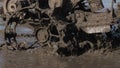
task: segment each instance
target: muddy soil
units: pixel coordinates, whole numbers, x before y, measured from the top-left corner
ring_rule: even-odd
[[[0,68],[27,68],[25,67],[30,68],[120,68],[120,57],[119,59],[120,55],[119,53],[120,51],[112,52],[113,53],[109,52],[108,52],[105,54],[100,53],[100,51],[88,52],[84,53],[83,55],[77,56],[61,57],[58,55],[53,52],[55,51],[51,51],[53,50],[47,47],[43,48],[38,47],[40,48],[33,49],[29,49],[25,51],[12,51],[5,48],[7,47],[5,47],[1,49],[0,54]]]

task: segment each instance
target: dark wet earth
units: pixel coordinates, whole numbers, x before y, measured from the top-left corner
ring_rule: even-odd
[[[13,51],[5,50],[1,50],[0,61],[0,68],[120,68],[120,59],[120,55],[116,54],[110,53],[106,55],[103,55],[96,51],[96,54],[95,52],[91,53],[86,53],[80,56],[73,56],[65,57],[61,57],[55,54],[54,54],[48,50],[46,52],[46,49],[37,48],[37,49],[30,50],[24,51]],[[50,52],[47,52],[48,51]]]

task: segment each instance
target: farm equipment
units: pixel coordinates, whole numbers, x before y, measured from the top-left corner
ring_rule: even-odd
[[[69,45],[73,45],[74,46],[79,44],[84,37],[84,39],[88,36],[84,35],[84,33],[87,34],[92,35],[90,34],[104,33],[109,32],[111,28],[109,27],[114,23],[110,23],[115,20],[113,17],[113,10],[106,9],[106,11],[104,12],[96,12],[103,8],[103,6],[101,2],[101,0],[6,0],[4,1],[4,5],[3,7],[5,16],[7,23],[5,30],[5,40],[9,42],[10,43],[15,42],[16,44],[20,43],[17,41],[17,37],[19,36],[16,31],[17,26],[20,25],[27,24],[33,27],[34,29],[33,35],[37,40],[36,42],[40,44],[42,46],[51,44],[51,46],[54,41],[56,45],[59,45],[64,47]]]

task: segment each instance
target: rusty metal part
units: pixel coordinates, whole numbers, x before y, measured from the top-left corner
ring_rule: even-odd
[[[111,28],[110,27],[109,25],[104,25],[102,26],[90,26],[92,27],[88,26],[90,27],[80,28],[83,30],[87,33],[90,34],[95,33],[108,32],[109,32]]]
[[[58,7],[62,7],[63,1],[64,0],[49,0],[48,3],[49,3],[49,7],[54,10],[54,9]]]
[[[5,29],[5,34],[7,33],[8,34],[10,35],[11,32],[10,31],[13,27],[16,34],[18,33],[16,33],[16,26],[11,27],[12,25],[14,25],[14,22],[16,22],[16,24],[24,24],[24,23],[19,23],[23,21],[27,22],[29,24],[29,18],[26,19],[24,19],[25,18],[25,15],[22,15],[22,18],[21,18],[21,14],[27,14],[25,12],[23,12],[24,11],[24,9],[32,9],[31,6],[30,7],[26,7],[16,11],[16,12],[11,15],[11,18],[8,21]],[[38,39],[38,42],[40,42],[40,43],[45,43],[47,41],[48,38],[47,37],[49,37],[49,33],[47,32],[46,28],[41,30],[41,29],[37,30],[37,34],[36,34],[37,35],[36,38]],[[45,20],[48,20],[48,18],[47,19],[46,18],[45,19],[44,18],[40,20],[39,21],[38,23],[39,23],[38,25],[40,25],[37,29],[41,27],[42,28],[42,26],[44,26],[45,25],[45,23],[44,23],[43,24],[41,23],[43,21],[43,19]],[[11,40],[12,40],[11,38],[15,38],[16,39],[18,36],[21,37],[21,36],[18,35],[17,36],[13,36],[13,37],[11,36],[11,38],[10,39],[5,39],[6,41],[10,41],[10,42],[7,42],[11,44]],[[35,23],[36,22],[31,19],[31,22],[33,22],[33,24],[37,24]],[[5,38],[10,38],[8,36],[5,35]],[[38,12],[40,12],[40,10],[39,9],[37,9]],[[15,43],[17,40],[14,40]],[[25,36],[22,34],[22,36]],[[42,44],[42,46],[44,45]],[[46,24],[47,25],[47,24]],[[28,26],[28,25],[27,25]],[[36,30],[35,30],[36,31]],[[42,36],[41,35],[42,35]],[[47,39],[46,39],[47,38]]]
[[[87,33],[91,33],[89,34],[93,33],[97,33],[108,32],[110,31],[110,26],[112,23],[111,24],[112,19],[112,15],[111,14],[106,12],[107,13],[101,13],[97,14],[99,13],[95,14],[97,13],[92,13],[90,12],[86,13],[86,17],[85,17],[86,21],[85,22],[83,17],[84,15],[83,16],[82,12],[78,12],[80,13],[76,13],[77,22],[76,25],[79,29],[81,29]]]
[[[17,8],[17,3],[16,5],[17,1],[18,0],[4,0],[3,9],[4,7],[4,12],[5,14],[11,12],[15,12]]]
[[[91,11],[94,12],[99,10],[103,8],[103,5],[101,0],[89,0],[90,4]]]
[[[77,6],[75,5],[81,0],[70,0],[73,6]]]
[[[42,29],[38,29],[36,33],[36,37],[39,43],[43,43],[47,42],[49,38],[49,34],[47,29],[45,28],[40,28]]]
[[[118,3],[117,8],[118,6],[118,10],[116,12],[117,18],[120,18],[120,3]]]
[[[4,9],[5,14],[7,14],[7,12],[13,12],[7,23],[5,31],[6,34],[10,35],[10,33],[16,34],[16,26],[14,25],[18,24],[22,25],[26,23],[33,25],[34,29],[34,33],[37,34],[32,37],[34,37],[38,40],[34,43],[40,43],[41,46],[47,45],[51,45],[51,43],[55,43],[55,45],[57,45],[61,47],[76,47],[81,43],[80,45],[88,45],[86,44],[82,44],[81,41],[81,35],[83,36],[82,39],[86,37],[88,38],[88,36],[84,35],[86,31],[86,34],[98,33],[109,32],[112,19],[111,14],[106,12],[107,13],[92,13],[102,8],[102,5],[100,4],[100,0],[92,0],[90,3],[91,8],[92,12],[88,11],[87,13],[86,11],[79,8],[78,9],[75,7],[79,1],[83,1],[81,0],[64,0],[64,1],[65,2],[67,2],[67,3],[64,3],[65,5],[63,5],[63,2],[63,0],[52,0],[48,0],[48,4],[50,8],[42,8],[37,4],[35,3],[28,6],[23,7],[19,9],[15,10],[17,7],[16,0],[5,0],[5,4]],[[65,19],[60,20],[62,19],[57,18],[57,16],[50,14],[50,12],[51,8],[53,13],[55,8],[57,10],[61,11],[59,13],[58,11],[58,16],[63,14],[64,16],[65,14]],[[89,42],[89,39],[84,40],[84,41],[88,40],[88,41],[84,43],[88,43],[91,47],[91,48],[95,46],[92,45],[92,42]],[[13,35],[12,38],[18,38],[18,34],[17,36]],[[45,4],[40,5],[44,7]],[[27,36],[23,34],[22,34],[22,36]],[[11,41],[13,40],[11,39],[7,39]],[[57,37],[58,41],[56,41],[56,39]],[[13,19],[13,20],[10,19],[14,18]],[[81,31],[82,29],[83,31],[83,32]],[[70,49],[73,50],[73,48]],[[80,7],[81,3],[79,6]],[[20,23],[23,22],[25,23]],[[17,0],[19,1],[21,0]],[[43,1],[39,1],[41,2]],[[38,3],[40,4],[42,3]],[[60,6],[60,10],[59,8]],[[65,13],[64,11],[65,9]],[[52,27],[53,25],[53,29]],[[55,29],[54,27],[55,25]],[[21,37],[20,35],[19,37]],[[74,8],[76,9],[73,9]]]

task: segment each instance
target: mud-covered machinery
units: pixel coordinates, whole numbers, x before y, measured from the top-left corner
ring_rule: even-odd
[[[52,44],[52,42],[55,42],[56,45],[64,45],[62,46],[71,45],[69,44],[75,45],[79,44],[82,37],[81,34],[84,35],[81,33],[82,31],[89,34],[96,33],[102,33],[109,32],[110,30],[110,25],[112,24],[111,22],[115,19],[111,16],[113,16],[113,10],[111,10],[107,9],[103,12],[98,11],[101,10],[103,7],[101,0],[4,0],[4,4],[3,9],[4,7],[4,12],[7,23],[5,30],[5,40],[6,40],[10,43],[14,42],[13,41],[17,44],[18,44],[17,40],[17,36],[18,36],[16,32],[16,28],[18,24],[26,24],[26,23],[34,27],[34,35],[37,39],[37,42],[40,43],[41,46],[45,45]]]

